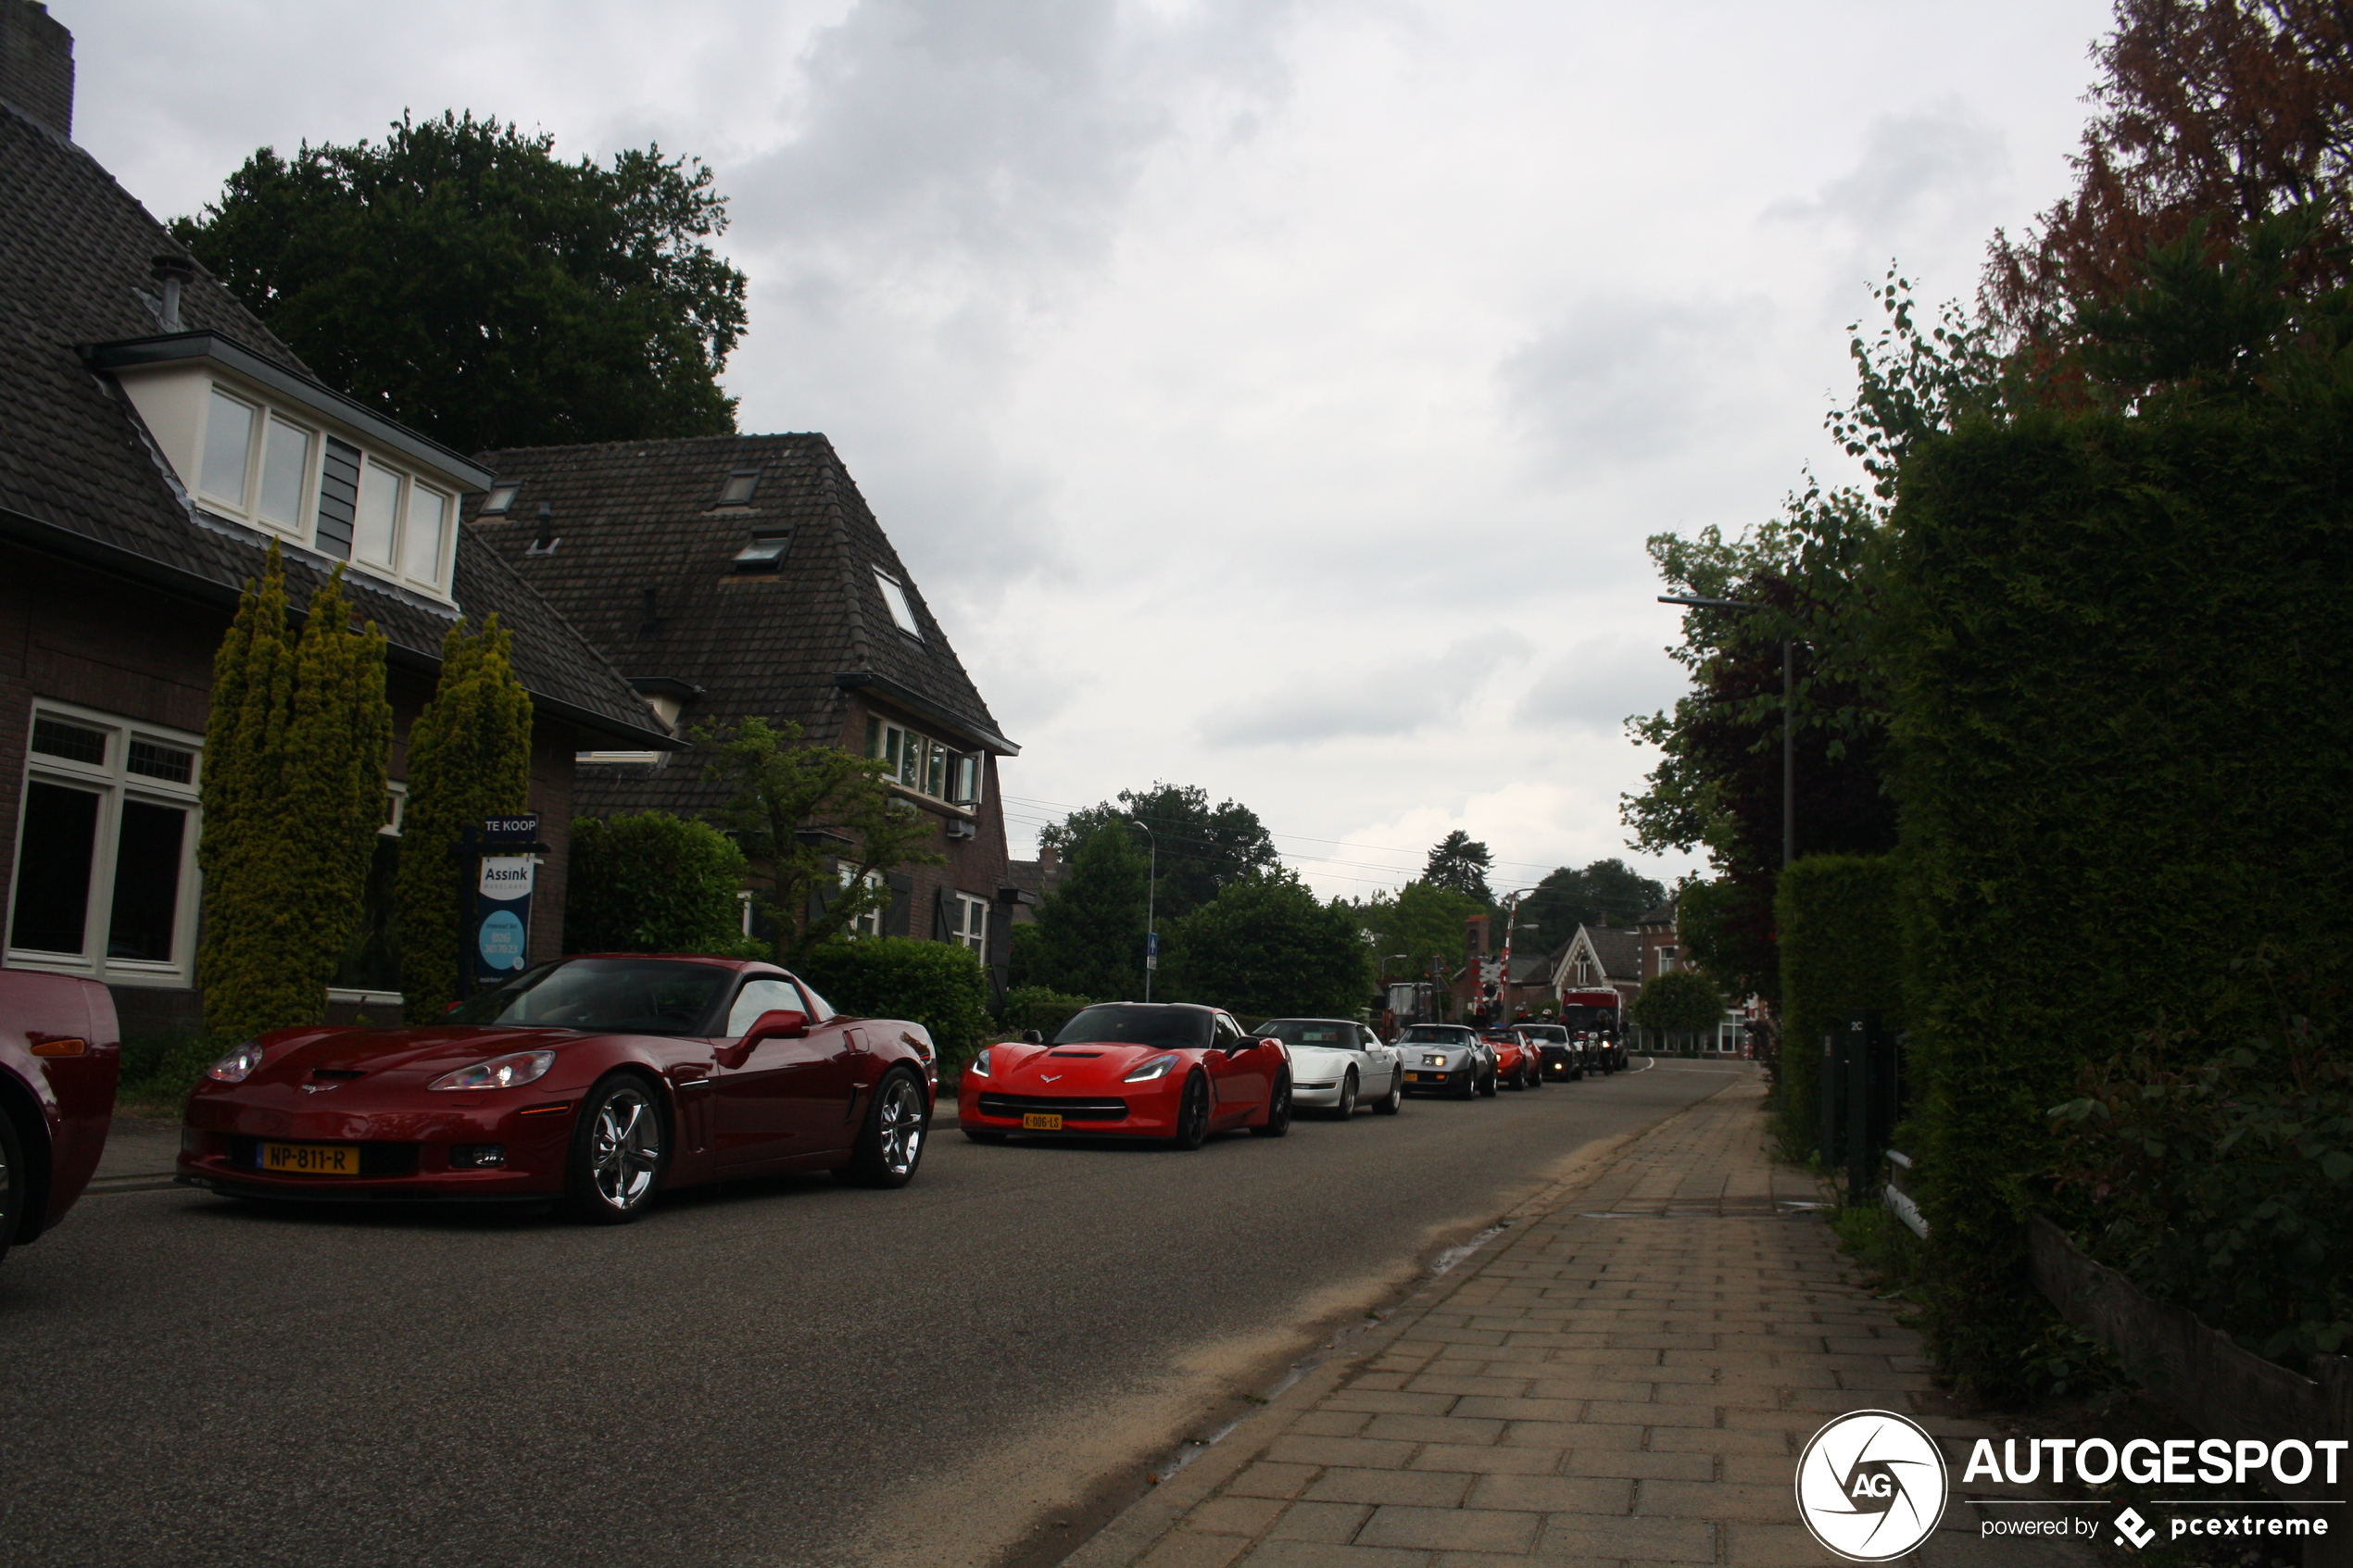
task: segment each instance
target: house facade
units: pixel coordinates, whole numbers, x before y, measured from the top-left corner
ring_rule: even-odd
[[[457,527],[462,497],[491,478],[477,465],[333,391],[173,245],[164,228],[71,141],[71,36],[30,0],[0,0],[0,298],[12,335],[0,363],[0,865],[6,964],[86,975],[109,985],[126,1029],[192,1026],[200,1015],[194,952],[204,907],[195,865],[212,659],[243,590],[277,544],[297,615],[331,570],[342,566],[353,611],[386,633],[396,736],[380,859],[396,855],[409,726],[434,686],[443,636],[461,617],[477,625],[494,612],[514,634],[514,668],[535,704],[530,804],[557,830],[541,878],[533,957],[558,952],[575,753],[597,747],[669,748],[676,745],[611,666],[491,551]],[[352,998],[397,983],[380,971],[347,974]]]
[[[492,483],[469,509],[464,530],[546,597],[599,647],[674,732],[734,725],[751,716],[798,724],[805,739],[849,748],[889,764],[892,792],[929,822],[939,865],[906,867],[889,875],[890,907],[864,923],[871,932],[954,942],[975,950],[1002,988],[1014,912],[1030,897],[1010,870],[997,769],[1019,748],[1004,737],[923,595],[824,435],[790,433],[517,449],[478,455]],[[651,751],[590,751],[582,756],[573,809],[590,816],[650,811],[703,816],[726,804],[732,786],[705,779],[698,761]]]

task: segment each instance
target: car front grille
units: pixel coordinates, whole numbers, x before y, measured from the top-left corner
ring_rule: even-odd
[[[1116,1098],[983,1094],[979,1098],[979,1110],[983,1115],[1002,1118],[1017,1118],[1028,1113],[1060,1114],[1066,1121],[1109,1122],[1126,1119],[1130,1113],[1126,1100]]]

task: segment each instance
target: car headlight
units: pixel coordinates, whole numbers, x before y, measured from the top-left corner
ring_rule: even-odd
[[[985,1047],[964,1067],[964,1072],[974,1076],[985,1078],[990,1076],[988,1065],[989,1051]]]
[[[258,1042],[249,1040],[233,1047],[208,1070],[206,1076],[210,1080],[233,1084],[242,1082],[261,1064],[264,1053]]]
[[[548,1072],[555,1062],[556,1053],[550,1049],[510,1053],[446,1073],[426,1085],[428,1089],[445,1091],[498,1089],[533,1083]]]
[[[1125,1075],[1124,1082],[1136,1083],[1151,1081],[1164,1077],[1180,1060],[1176,1054],[1164,1054],[1151,1059],[1133,1069]]]

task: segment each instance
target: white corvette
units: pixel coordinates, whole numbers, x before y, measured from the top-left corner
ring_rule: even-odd
[[[1342,1121],[1350,1119],[1360,1105],[1368,1104],[1378,1114],[1396,1114],[1403,1099],[1403,1072],[1399,1052],[1365,1026],[1350,1022],[1311,1019],[1279,1019],[1266,1022],[1255,1031],[1260,1037],[1271,1036],[1284,1043],[1291,1059],[1293,1105],[1302,1110],[1319,1110]]]

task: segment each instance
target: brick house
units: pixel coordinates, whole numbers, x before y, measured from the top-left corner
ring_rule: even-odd
[[[505,450],[478,456],[496,482],[470,508],[465,527],[579,627],[678,732],[759,717],[799,723],[806,739],[845,746],[892,764],[895,794],[930,820],[942,865],[907,867],[890,875],[891,906],[868,922],[871,932],[956,942],[977,952],[1002,991],[1013,911],[1035,895],[1012,877],[997,776],[999,759],[1016,755],[829,441],[820,433],[786,433]],[[583,755],[573,805],[582,814],[706,813],[726,802],[729,785],[706,781],[696,762],[650,751]]]
[[[9,965],[85,974],[110,985],[126,1028],[186,1027],[200,1016],[195,972],[202,757],[214,651],[271,542],[280,545],[297,611],[333,566],[343,563],[354,609],[387,633],[396,738],[381,860],[396,854],[408,729],[437,679],[439,646],[451,624],[496,613],[515,634],[515,669],[535,702],[531,803],[557,831],[542,874],[532,955],[559,952],[573,756],[584,748],[675,745],[613,668],[495,555],[455,526],[460,497],[492,477],[474,463],[333,392],[171,243],[164,228],[71,141],[71,36],[30,0],[0,0],[0,305],[10,340],[0,364],[0,893]],[[363,990],[390,980],[360,972],[344,978]]]

